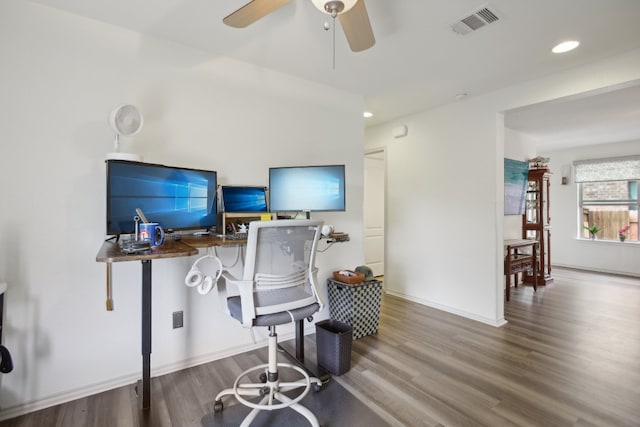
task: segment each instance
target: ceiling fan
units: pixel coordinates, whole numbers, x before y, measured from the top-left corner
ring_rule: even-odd
[[[352,51],[357,52],[365,50],[375,45],[375,40],[365,5],[364,0],[345,0],[339,1],[311,0],[316,8],[334,18],[338,17],[339,20]],[[244,28],[290,2],[292,0],[253,0],[224,18],[223,22],[227,25],[237,28]]]

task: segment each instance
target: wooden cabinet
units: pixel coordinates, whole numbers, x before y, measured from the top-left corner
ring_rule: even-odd
[[[551,232],[549,202],[550,180],[550,173],[547,168],[529,170],[526,194],[526,203],[522,226],[523,234],[523,239],[534,239],[539,242],[539,246],[537,256],[538,260],[537,273],[525,273],[523,279],[524,283],[533,283],[534,279],[533,274],[537,274],[537,285],[544,285],[552,281],[551,272]]]

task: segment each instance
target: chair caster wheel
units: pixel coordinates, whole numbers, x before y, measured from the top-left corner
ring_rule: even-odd
[[[265,374],[264,372],[260,374],[259,379],[260,382],[265,383],[267,382],[267,377],[266,372]]]
[[[218,413],[223,411],[224,407],[223,403],[221,399],[220,399],[214,402],[214,413]]]
[[[269,395],[270,391],[270,389],[267,385],[259,390],[259,396],[262,397]]]
[[[312,387],[314,393],[315,391],[316,393],[322,390],[323,386],[323,385],[315,383],[314,383]]]

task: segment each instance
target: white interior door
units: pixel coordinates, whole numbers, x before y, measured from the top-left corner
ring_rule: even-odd
[[[385,151],[365,154],[364,175],[364,218],[365,232],[364,236],[365,256],[365,264],[371,268],[375,276],[384,275],[384,242],[385,238],[384,231],[385,193]]]

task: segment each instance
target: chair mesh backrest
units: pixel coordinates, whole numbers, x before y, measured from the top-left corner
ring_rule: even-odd
[[[250,223],[243,279],[254,281],[254,301],[257,312],[262,314],[294,309],[319,301],[315,280],[315,259],[318,239],[323,222],[312,220],[280,220],[265,222],[254,222]]]

